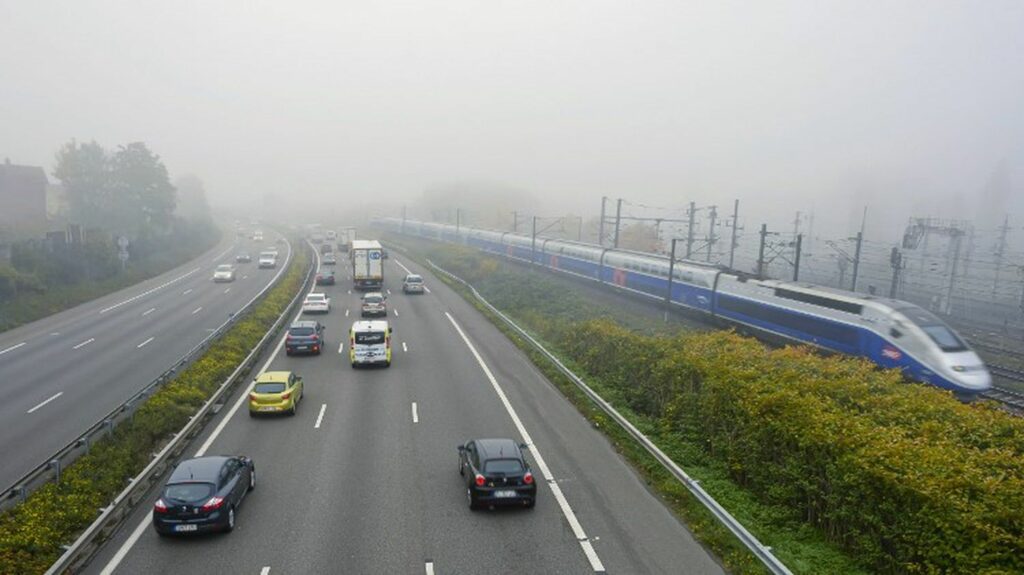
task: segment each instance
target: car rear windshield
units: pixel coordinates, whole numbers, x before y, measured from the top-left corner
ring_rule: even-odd
[[[213,485],[209,483],[200,483],[188,483],[172,484],[165,487],[164,494],[164,498],[177,501],[188,502],[197,502],[204,501],[210,497],[213,493]]]
[[[273,258],[277,255],[273,252],[262,252],[260,255],[261,258]]]
[[[286,388],[285,382],[265,382],[255,384],[254,391],[262,394],[279,393],[283,392]]]
[[[371,345],[384,343],[385,339],[385,334],[382,332],[364,332],[355,334],[355,342],[358,344]]]
[[[220,265],[217,267],[217,271],[231,271],[231,269],[232,269],[230,265]]]
[[[485,463],[484,472],[487,473],[505,473],[503,474],[519,473],[523,471],[522,463],[516,459],[497,459],[495,460],[490,460]]]
[[[382,297],[378,296],[367,296],[363,298],[364,303],[368,303],[375,304],[379,303],[382,301]]]
[[[422,283],[422,278],[418,276],[409,276],[405,279],[407,283]]]
[[[296,336],[308,336],[314,334],[314,329],[310,327],[294,327],[290,329],[290,334]]]

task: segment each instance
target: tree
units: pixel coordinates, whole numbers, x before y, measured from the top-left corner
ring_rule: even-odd
[[[134,229],[138,232],[147,231],[166,231],[170,225],[176,202],[176,190],[169,180],[167,169],[157,155],[152,153],[144,143],[136,142],[120,147],[111,159],[111,194],[117,204],[117,212],[127,218],[139,218],[134,222],[123,222],[126,229]]]
[[[194,175],[186,174],[176,179],[174,185],[177,190],[177,199],[176,214],[183,218],[195,221],[210,221],[210,211],[204,185],[201,179]]]
[[[109,195],[109,165],[106,151],[96,141],[80,144],[73,140],[63,146],[56,154],[56,167],[52,174],[63,183],[68,204],[71,221],[92,227],[106,227],[108,215],[113,205],[112,199]]]

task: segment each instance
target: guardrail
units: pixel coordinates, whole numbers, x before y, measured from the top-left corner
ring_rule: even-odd
[[[759,559],[772,574],[779,575],[792,575],[791,571],[771,552],[771,548],[764,545],[699,485],[699,481],[691,477],[628,420],[526,331],[485,299],[472,285],[427,259],[427,263],[435,270],[468,288],[476,299],[548,359],[561,373],[567,377],[597,405],[650,453],[668,471],[688,489],[698,500],[703,505]]]
[[[302,295],[307,291],[315,271],[315,258],[310,261],[302,287],[268,331],[239,365],[181,430],[154,456],[152,461],[137,475],[131,479],[127,487],[106,507],[102,508],[99,517],[70,545],[66,547],[66,552],[47,570],[46,575],[77,571],[96,553],[105,541],[131,513],[133,509],[167,468],[170,462],[181,455],[188,443],[201,429],[205,419],[219,410],[214,407],[219,406],[222,399],[241,378],[248,373],[260,355],[274,339],[283,324],[301,302]],[[287,263],[282,268],[282,275],[288,268]],[[252,301],[243,308],[248,309]]]

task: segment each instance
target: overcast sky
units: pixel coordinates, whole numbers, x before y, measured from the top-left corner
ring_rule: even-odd
[[[999,165],[1003,165],[1002,195],[1024,196],[1024,6],[1021,0],[793,2],[526,0],[257,2],[250,0],[188,2],[0,0],[0,156],[52,169],[54,151],[71,137],[114,145],[142,140],[163,157],[172,174],[194,173],[204,180],[215,204],[272,193],[349,203],[361,194],[402,202],[433,186],[477,180],[521,188],[542,199],[550,212],[597,211],[602,194],[654,205],[730,204],[737,196],[751,221],[788,222],[796,209],[815,210],[819,225],[854,228],[866,203],[875,222],[902,222],[909,214],[962,217],[974,212]],[[1011,198],[1021,219],[1024,200]]]

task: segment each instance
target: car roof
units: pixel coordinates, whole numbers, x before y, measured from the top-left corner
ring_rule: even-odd
[[[288,371],[268,371],[261,374],[257,377],[256,381],[261,383],[274,382],[287,382],[288,378],[292,373]]]
[[[204,482],[216,482],[219,477],[220,470],[229,457],[225,456],[207,456],[185,460],[178,464],[167,483],[193,482],[197,481]]]
[[[478,439],[474,440],[477,446],[477,450],[481,457],[481,460],[485,460],[501,458],[506,459],[522,459],[522,454],[518,443],[511,439],[503,438],[492,438],[490,439]]]
[[[385,320],[367,320],[363,321],[357,321],[353,323],[352,330],[357,332],[364,331],[382,331],[388,329],[388,322]]]

